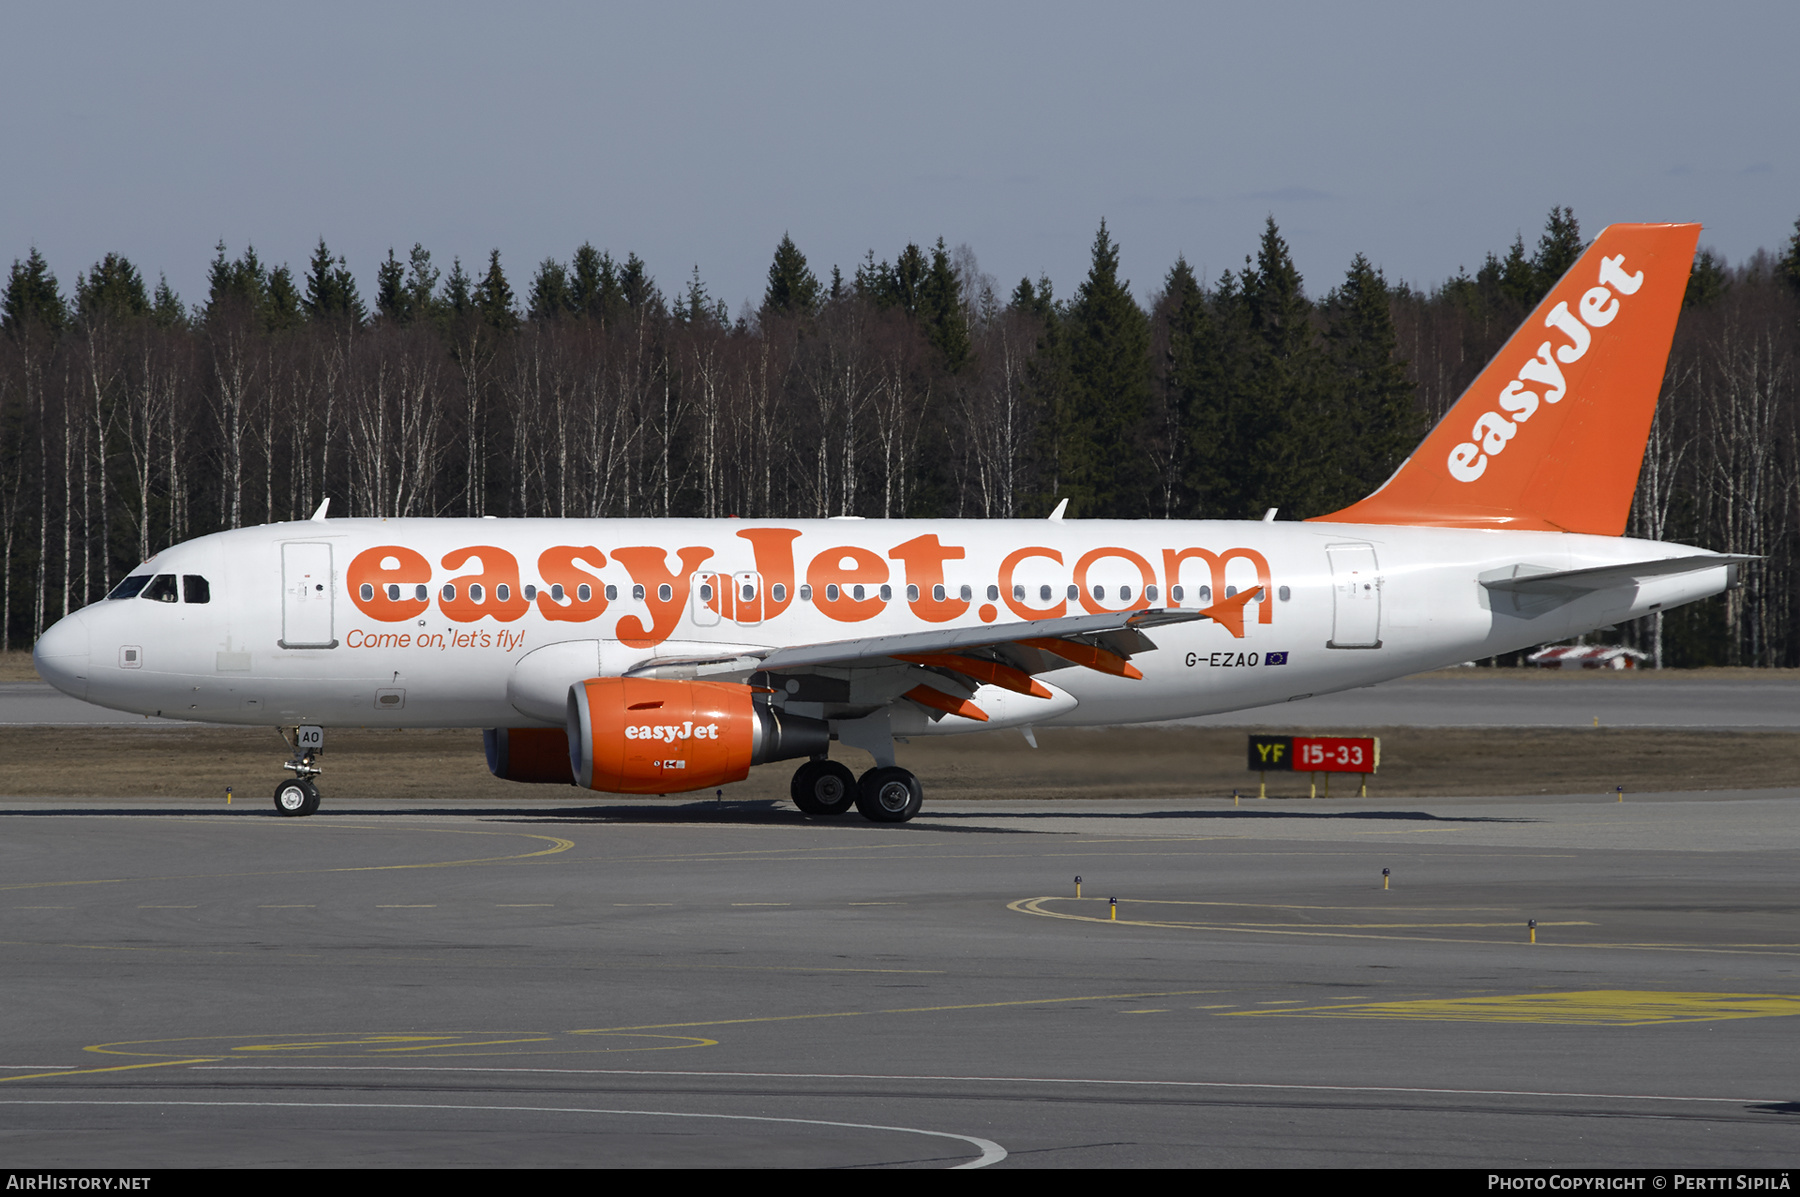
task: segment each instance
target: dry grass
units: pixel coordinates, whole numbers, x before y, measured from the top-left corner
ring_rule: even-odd
[[[1377,729],[1383,743],[1381,772],[1371,780],[1370,798],[1608,792],[1621,783],[1631,792],[1791,786],[1800,774],[1800,734],[1597,730]],[[991,732],[902,744],[898,759],[921,776],[929,795],[940,798],[1093,798],[1228,797],[1234,788],[1254,794],[1257,775],[1245,768],[1244,730],[1175,727],[1170,729],[1039,730],[1036,751],[1016,732]],[[281,778],[285,747],[270,729],[146,728],[0,728],[0,795],[14,797],[189,796],[206,801],[223,797],[225,787],[262,802]],[[575,796],[561,787],[529,787],[496,780],[487,773],[478,731],[382,731],[333,729],[328,735],[323,785],[328,795],[404,800],[541,802]],[[793,764],[761,765],[726,793],[733,799],[785,798]],[[1271,795],[1305,795],[1306,774],[1269,774]],[[1333,787],[1340,796],[1354,794],[1355,777],[1339,777]],[[854,752],[843,755],[852,768],[866,767],[867,759]]]

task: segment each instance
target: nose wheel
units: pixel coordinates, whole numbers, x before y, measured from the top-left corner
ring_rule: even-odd
[[[321,774],[322,768],[316,761],[323,748],[323,729],[315,726],[295,727],[291,741],[285,728],[277,729],[293,755],[282,767],[293,772],[296,776],[279,784],[274,791],[274,805],[279,814],[290,817],[311,815],[318,810],[321,800],[321,791],[313,779]]]
[[[274,791],[274,806],[282,816],[303,816],[315,813],[321,801],[321,794],[317,785],[309,778],[296,778],[281,782]]]

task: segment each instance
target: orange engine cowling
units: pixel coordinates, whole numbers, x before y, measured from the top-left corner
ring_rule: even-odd
[[[488,765],[494,776],[508,781],[570,785],[574,783],[567,733],[565,728],[498,728],[484,730],[483,735]]]
[[[773,708],[749,686],[729,683],[612,677],[588,679],[571,687],[568,702],[569,759],[576,785],[604,792],[662,794],[693,790],[743,780],[752,764],[824,753],[829,747],[829,729],[824,721],[786,714]]]

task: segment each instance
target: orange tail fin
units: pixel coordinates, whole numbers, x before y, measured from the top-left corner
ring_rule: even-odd
[[[1624,531],[1700,229],[1698,224],[1609,225],[1558,283],[1399,470],[1374,494],[1321,520],[1331,522],[1553,530],[1618,536]]]

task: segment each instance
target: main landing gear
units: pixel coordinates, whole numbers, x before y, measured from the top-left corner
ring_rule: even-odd
[[[316,763],[323,746],[323,729],[315,726],[295,727],[293,739],[289,740],[286,728],[277,728],[294,755],[282,767],[295,772],[295,777],[280,783],[274,791],[274,805],[279,814],[290,817],[311,815],[318,810],[321,800],[320,789],[313,779],[322,773],[322,768]]]
[[[814,816],[832,816],[844,814],[854,805],[865,818],[875,822],[898,823],[908,821],[918,813],[923,799],[922,787],[914,774],[897,766],[877,766],[864,773],[860,780],[843,764],[825,759],[814,759],[803,764],[795,774],[791,784],[791,797],[802,812]]]

